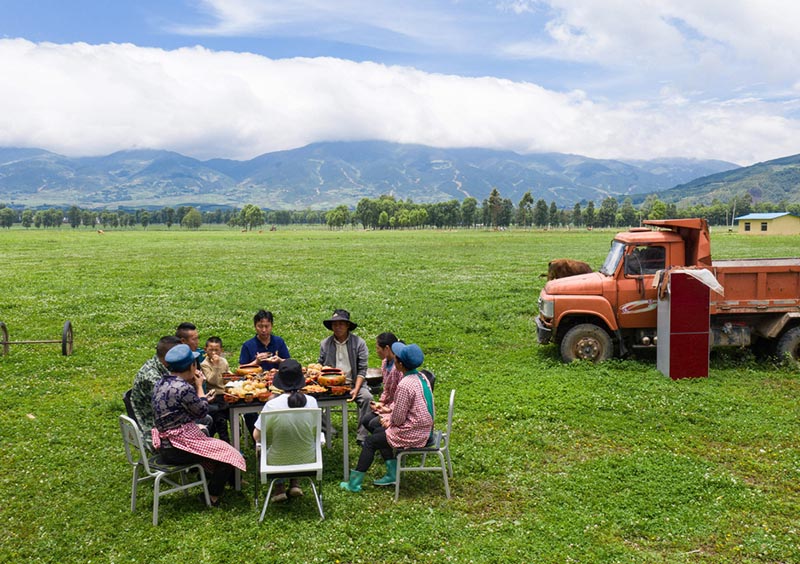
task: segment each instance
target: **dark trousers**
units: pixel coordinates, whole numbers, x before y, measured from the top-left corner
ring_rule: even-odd
[[[230,443],[230,438],[228,430],[229,411],[226,403],[222,400],[219,402],[215,401],[209,404],[209,414],[213,421],[213,428],[221,440]]]
[[[214,469],[212,473],[206,472],[207,476],[209,494],[218,497],[223,493],[225,486],[234,471],[233,466],[173,447],[163,442],[159,451],[159,459],[166,464],[179,465],[199,463],[211,463]]]
[[[358,472],[366,472],[369,468],[374,460],[375,452],[379,451],[384,460],[395,459],[394,450],[388,443],[385,428],[381,428],[368,436],[363,444],[356,469]]]
[[[379,415],[372,411],[370,411],[366,416],[361,419],[360,424],[368,430],[370,434],[374,433],[378,430],[382,428]]]

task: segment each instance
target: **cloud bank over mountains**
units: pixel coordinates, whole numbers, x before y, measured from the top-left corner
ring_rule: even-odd
[[[201,159],[216,157],[243,159],[323,141],[375,140],[443,147],[480,147],[525,153],[557,152],[616,159],[674,157],[725,160],[745,165],[799,152],[800,126],[800,85],[796,74],[800,37],[791,26],[800,18],[800,5],[773,0],[694,3],[687,0],[635,3],[618,0],[499,0],[492,4],[413,0],[402,4],[382,0],[327,3],[308,0],[286,3],[258,0],[203,0],[197,13],[160,21],[161,32],[210,42],[214,37],[283,38],[361,49],[360,56],[271,57],[262,53],[204,47],[148,47],[129,43],[39,42],[21,38],[0,39],[0,146],[40,147],[71,156],[107,154],[121,149],[152,148],[171,150]],[[492,71],[482,74],[465,61],[471,58]]]

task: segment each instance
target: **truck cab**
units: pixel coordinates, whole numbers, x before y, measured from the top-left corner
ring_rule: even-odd
[[[615,236],[605,260],[599,272],[575,276],[549,281],[540,294],[537,327],[538,341],[543,344],[553,341],[561,347],[562,356],[567,360],[581,359],[604,360],[617,352],[624,353],[634,344],[626,341],[627,330],[640,330],[639,342],[647,346],[655,342],[653,329],[656,325],[657,309],[657,288],[654,281],[657,272],[671,265],[683,265],[685,260],[685,244],[680,236],[671,232],[655,231],[644,228],[635,228]]]

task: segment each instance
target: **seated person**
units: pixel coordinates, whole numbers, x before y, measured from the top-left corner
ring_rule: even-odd
[[[189,322],[183,322],[177,326],[175,335],[180,339],[183,344],[187,344],[193,352],[198,352],[199,354],[196,364],[198,368],[204,359],[204,353],[203,349],[198,348],[199,344],[199,334],[195,325]]]
[[[318,406],[315,398],[304,394],[301,390],[306,384],[301,365],[293,359],[287,359],[279,365],[278,372],[273,380],[273,387],[283,391],[283,394],[273,394],[270,400],[265,403],[262,412],[267,412],[274,410],[292,408],[317,408]],[[283,481],[278,481],[270,502],[282,502],[288,499]],[[304,495],[296,479],[291,479],[288,495],[292,497],[298,497]],[[255,421],[253,436],[256,444],[260,446],[261,436],[261,422],[260,417]],[[295,429],[289,427],[281,429],[283,435],[302,437],[304,429]],[[270,445],[270,455],[280,459],[281,453],[272,450],[285,445]],[[298,441],[288,441],[289,448]],[[290,459],[297,453],[290,451]]]
[[[154,426],[154,416],[152,406],[153,389],[156,382],[169,373],[163,358],[171,348],[181,343],[180,338],[173,336],[164,336],[157,342],[156,354],[141,367],[134,378],[131,390],[131,402],[136,420],[143,434],[146,446],[150,451],[154,452],[151,437],[151,430]]]
[[[205,351],[206,357],[200,365],[206,381],[206,390],[215,392],[214,400],[209,402],[209,412],[213,421],[213,427],[221,440],[230,442],[228,430],[228,406],[224,400],[225,384],[223,374],[229,373],[229,364],[222,354],[222,341],[217,335],[208,338],[205,344]]]
[[[381,428],[380,415],[390,414],[397,386],[403,375],[397,368],[391,347],[399,339],[391,332],[380,333],[376,339],[376,352],[382,360],[381,364],[382,382],[383,389],[378,402],[371,402],[370,406],[371,410],[361,423],[371,433]]]
[[[253,321],[256,332],[255,336],[243,344],[240,352],[239,367],[260,366],[264,371],[279,367],[280,362],[291,357],[285,341],[281,337],[272,334],[274,320],[271,312],[261,309],[255,315]]]
[[[414,344],[405,345],[399,341],[391,345],[395,356],[395,362],[404,375],[398,384],[396,391],[394,406],[390,414],[381,416],[382,429],[369,435],[363,445],[356,469],[351,471],[349,481],[340,483],[341,488],[353,492],[360,492],[365,474],[373,462],[376,450],[380,452],[386,463],[386,475],[372,483],[379,486],[394,485],[396,480],[397,460],[394,452],[394,448],[415,448],[424,447],[431,438],[434,420],[434,406],[433,397],[427,379],[421,375],[417,369],[423,363],[424,355],[419,346]]]
[[[272,334],[274,318],[272,312],[261,309],[254,316],[253,321],[256,332],[255,336],[243,344],[240,352],[239,363],[239,368],[260,366],[263,371],[278,368],[281,361],[290,358],[290,354],[287,345],[281,337]],[[252,433],[257,414],[249,413],[244,415],[246,427]]]
[[[153,443],[159,453],[159,458],[166,464],[182,464],[201,463],[208,474],[208,488],[212,505],[218,506],[222,494],[235,466],[242,471],[246,470],[245,460],[240,453],[224,441],[204,435],[195,421],[208,414],[208,398],[203,389],[204,377],[195,370],[195,363],[199,354],[183,343],[172,348],[165,356],[165,361],[170,373],[156,383],[152,400],[156,426],[151,431]],[[209,395],[213,398],[215,394],[212,390]]]
[[[348,311],[341,309],[336,309],[330,319],[323,320],[323,325],[332,332],[330,336],[322,340],[320,344],[319,363],[328,366],[341,368],[346,378],[346,382],[352,389],[350,398],[357,404],[359,411],[359,426],[357,432],[357,442],[361,445],[370,432],[360,423],[368,416],[371,411],[370,407],[373,397],[366,383],[366,374],[368,366],[368,349],[365,340],[351,332],[359,326],[350,320],[350,315]]]

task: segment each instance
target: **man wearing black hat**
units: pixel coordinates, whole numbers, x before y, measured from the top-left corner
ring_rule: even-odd
[[[368,349],[365,340],[351,332],[357,328],[357,324],[350,320],[350,315],[348,311],[341,309],[336,309],[331,317],[323,321],[323,325],[334,334],[321,341],[318,362],[323,365],[340,368],[344,372],[347,384],[352,386],[351,401],[355,401],[359,409],[359,421],[363,420],[370,412],[370,403],[373,399],[366,382],[366,374],[368,366]],[[360,424],[357,433],[357,440],[361,445],[370,432]]]

